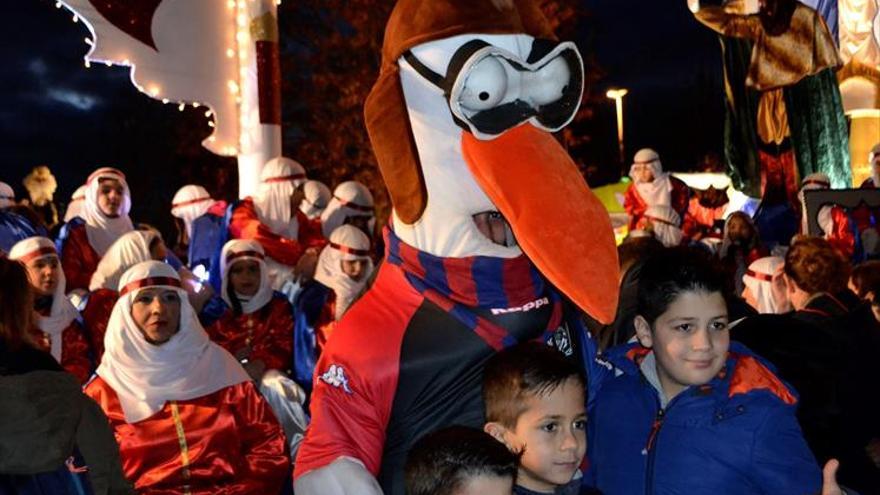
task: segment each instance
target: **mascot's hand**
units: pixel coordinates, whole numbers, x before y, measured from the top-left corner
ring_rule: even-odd
[[[821,495],[845,495],[845,493],[838,484],[836,478],[836,473],[840,463],[835,459],[831,459],[826,464],[823,470],[823,485]]]
[[[360,461],[349,457],[340,457],[329,465],[308,472],[297,478],[294,483],[294,490],[297,495],[384,495],[375,478],[371,475]]]

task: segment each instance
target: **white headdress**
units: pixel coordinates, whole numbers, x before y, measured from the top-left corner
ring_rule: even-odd
[[[300,206],[300,210],[305,214],[307,218],[312,219],[318,218],[327,207],[331,199],[332,194],[328,187],[321,182],[314,180],[308,180],[303,185],[304,200]]]
[[[305,169],[297,162],[289,158],[279,157],[268,161],[262,169],[258,189],[253,199],[260,222],[266,225],[274,233],[289,239],[296,239],[298,235],[298,223],[295,215],[291,208],[291,198],[296,188],[306,180]]]
[[[370,250],[370,240],[364,232],[351,225],[342,225],[334,230],[329,237],[329,243],[322,251],[319,257],[315,275],[317,281],[334,290],[336,297],[336,319],[339,320],[363,288],[373,269],[372,261],[369,256]],[[368,264],[360,280],[356,281],[343,272],[341,264],[342,260],[363,260]]]
[[[122,235],[133,230],[133,225],[128,215],[131,207],[130,191],[124,174],[119,170],[108,167],[104,167],[97,170],[90,175],[86,183],[87,189],[82,218],[85,220],[87,237],[91,246],[99,255],[103,256],[114,242]],[[107,217],[100,209],[98,205],[98,197],[100,189],[100,183],[101,179],[112,179],[118,181],[123,188],[123,197],[118,217],[113,218]]]
[[[177,191],[172,200],[172,205],[171,214],[176,217],[182,219],[184,222],[188,237],[192,240],[192,223],[198,218],[205,214],[214,202],[210,195],[204,187],[196,185],[186,185]]]
[[[14,191],[11,186],[4,182],[0,182],[0,208],[5,208],[10,207],[15,205],[15,195]]]
[[[252,240],[231,240],[224,245],[221,254],[221,265],[220,265],[222,280],[221,296],[231,308],[233,304],[229,296],[228,289],[229,270],[234,263],[245,260],[253,260],[259,264],[260,272],[260,285],[258,291],[252,297],[244,298],[237,294],[243,314],[249,314],[259,310],[273,298],[273,291],[270,281],[267,267],[265,261],[265,253],[259,242]]]
[[[748,287],[757,302],[757,309],[760,313],[779,314],[789,311],[791,307],[789,302],[785,295],[784,282],[782,278],[784,263],[784,258],[771,256],[758,259],[750,264],[743,278],[744,285]]]
[[[119,280],[123,273],[136,264],[153,259],[149,248],[151,244],[158,236],[155,232],[137,230],[129,232],[120,237],[107,251],[99,263],[90,281],[89,290],[93,291],[102,288],[114,290],[119,290]]]
[[[670,205],[672,186],[668,173],[663,172],[661,161],[657,152],[649,148],[645,148],[637,152],[634,157],[634,162],[631,166],[630,171],[630,175],[640,196],[648,206],[661,205]],[[634,169],[637,167],[644,167],[645,165],[651,169],[654,179],[650,182],[637,182],[634,176]]]
[[[80,315],[76,309],[65,296],[66,286],[66,281],[64,273],[59,264],[58,273],[59,280],[54,292],[49,316],[40,316],[37,322],[38,327],[50,337],[50,352],[60,363],[62,351],[62,332]],[[59,258],[54,244],[50,239],[43,237],[31,237],[18,242],[10,249],[9,258],[19,261],[24,264],[36,259],[50,257]]]
[[[337,186],[327,207],[321,215],[322,223],[322,230],[325,237],[329,237],[336,228],[344,224],[348,217],[365,216],[371,217],[370,226],[371,232],[375,221],[374,214],[374,203],[372,194],[366,186],[356,181],[346,181]]]
[[[76,189],[72,195],[64,216],[64,222],[68,222],[74,218],[83,216],[84,206],[87,190],[87,186],[83,185]]]
[[[195,399],[248,380],[248,376],[239,363],[226,351],[210,341],[188,299],[185,291],[181,289],[178,275],[168,264],[154,261],[148,261],[135,265],[122,275],[120,296],[112,311],[104,341],[105,353],[96,373],[116,392],[127,423],[135,423],[150,417],[162,409],[167,401]],[[139,292],[151,286],[176,291],[180,299],[180,314],[179,331],[163,344],[157,345],[148,342],[131,315],[132,306]]]

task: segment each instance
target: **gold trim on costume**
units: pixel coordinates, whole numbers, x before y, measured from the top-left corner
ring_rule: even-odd
[[[175,401],[171,401],[170,406],[177,436],[181,455],[182,473],[184,479],[188,480],[190,477],[190,472],[189,467],[190,463],[188,445],[185,436],[185,431],[181,420],[178,406]],[[191,493],[188,485],[184,485],[182,488],[184,489],[184,495],[190,495]]]

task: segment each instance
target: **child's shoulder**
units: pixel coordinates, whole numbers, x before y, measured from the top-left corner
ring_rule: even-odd
[[[727,372],[730,376],[726,377],[728,398],[741,400],[750,399],[770,405],[795,406],[798,401],[796,393],[792,387],[777,376],[772,365],[741,344],[732,342],[729,354]]]

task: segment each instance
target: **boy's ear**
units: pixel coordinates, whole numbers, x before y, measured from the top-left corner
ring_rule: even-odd
[[[653,340],[651,330],[651,326],[643,316],[637,315],[634,319],[634,324],[637,338],[641,345],[646,348],[651,348],[653,344]]]
[[[510,446],[507,442],[505,438],[506,436],[507,428],[501,424],[496,422],[487,422],[484,426],[483,430],[497,440],[502,443],[510,449]]]

